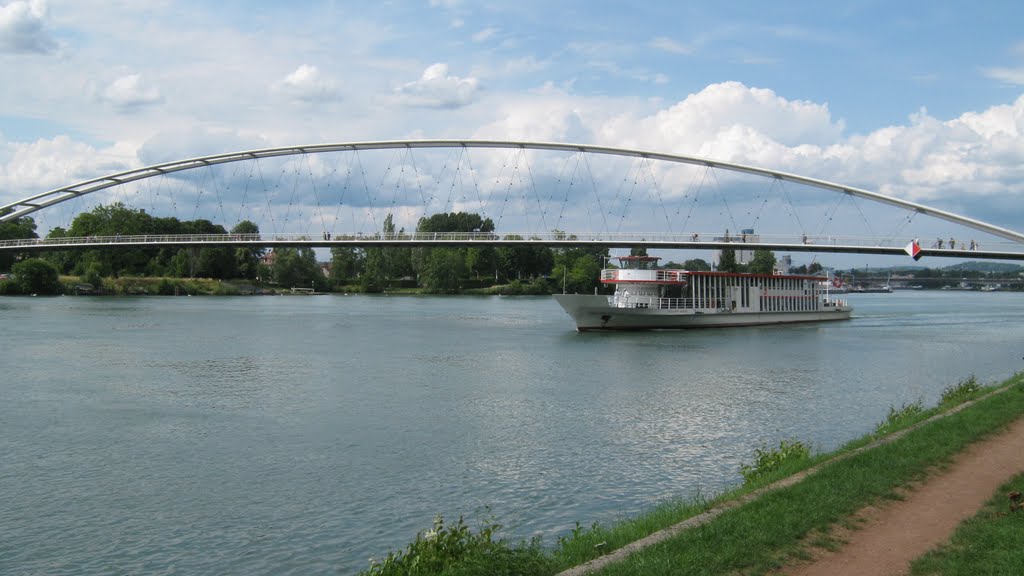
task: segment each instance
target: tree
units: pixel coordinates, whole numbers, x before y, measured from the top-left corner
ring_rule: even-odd
[[[365,252],[363,279],[364,287],[370,291],[379,291],[387,279],[404,277],[412,275],[414,271],[411,248],[400,246],[388,246],[384,247],[367,248]],[[384,239],[399,239],[405,237],[404,229],[398,230],[394,224],[392,214],[388,214],[383,223],[382,231]]]
[[[326,280],[322,273],[316,260],[315,252],[310,248],[277,248],[275,252],[275,257],[273,269],[273,276],[278,285],[282,287],[312,287],[319,290],[326,289]]]
[[[76,216],[65,236],[74,237],[106,236],[111,237],[160,233],[174,233],[157,230],[152,217],[143,211],[130,208],[120,202],[112,204],[96,206],[93,210]],[[152,258],[159,252],[153,249],[122,248],[115,250],[92,250],[81,253],[75,259],[71,272],[79,275],[84,274],[91,265],[96,264],[104,275],[133,274],[143,274]]]
[[[458,290],[460,281],[465,276],[465,259],[458,249],[450,248],[436,248],[431,250],[427,258],[426,263],[420,274],[420,279],[423,287],[432,292],[454,292]]]
[[[0,240],[29,239],[38,237],[36,233],[36,225],[33,218],[27,217],[22,217],[6,222],[0,223]],[[4,271],[10,270],[15,261],[16,255],[8,252],[4,252],[0,254],[0,270]],[[6,215],[12,213],[12,209],[9,208],[0,212],[0,216]]]
[[[703,259],[691,259],[685,261],[682,267],[687,270],[696,271],[711,271],[711,265]]]
[[[235,249],[234,257],[235,261],[235,271],[240,278],[255,279],[258,273],[258,267],[261,257],[264,253],[264,249],[256,247],[252,248],[248,247],[240,247]],[[243,220],[237,224],[231,229],[230,233],[245,238],[259,238],[259,226],[248,220]]]
[[[577,254],[575,258],[570,261],[564,260],[556,263],[552,272],[552,278],[555,284],[563,286],[566,293],[592,293],[600,284],[599,279],[602,265],[591,254]]]
[[[79,254],[69,251],[52,251],[40,256],[52,265],[57,269],[59,274],[65,274],[70,273]],[[67,236],[67,231],[62,227],[57,226],[50,230],[46,237],[48,239],[59,239]]]
[[[365,259],[365,252],[355,248],[344,246],[336,246],[331,248],[332,260],[331,258],[330,281],[335,286],[349,284],[359,276],[363,268]]]
[[[772,274],[775,268],[776,258],[773,252],[763,249],[757,249],[754,253],[753,257],[749,265],[749,272],[757,274]]]
[[[513,246],[500,246],[495,249],[495,266],[499,280],[520,280],[549,274],[554,264],[554,254],[550,247],[537,244],[532,246],[523,245]],[[523,240],[522,236],[514,235],[507,235],[505,240]]]
[[[57,269],[43,259],[31,258],[14,264],[12,268],[16,283],[20,291],[24,294],[60,294],[60,286]]]
[[[723,272],[733,272],[731,273],[739,272],[740,267],[736,259],[735,251],[732,249],[723,249],[720,254],[718,266],[718,271]]]
[[[477,248],[419,248],[412,251],[409,264],[411,271],[417,274],[421,285],[432,291],[451,291],[457,289],[459,282],[470,274],[479,276],[495,270],[497,259],[495,250],[489,247]],[[473,213],[457,212],[459,213],[440,213],[421,218],[417,224],[416,234],[461,232],[491,234],[494,230],[494,224],[492,220]],[[456,255],[462,260],[456,265]],[[439,269],[442,266],[449,266],[446,270]]]

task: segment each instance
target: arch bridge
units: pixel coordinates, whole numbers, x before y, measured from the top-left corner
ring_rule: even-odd
[[[681,249],[762,248],[781,251],[902,255],[909,240],[920,237],[923,256],[1024,260],[1024,234],[963,215],[856,187],[781,171],[687,155],[583,144],[490,140],[395,140],[278,147],[210,155],[136,168],[60,187],[0,206],[0,223],[33,215],[52,227],[71,228],[70,218],[104,203],[119,202],[165,216],[185,213],[227,225],[245,220],[258,222],[260,233],[174,235],[121,232],[112,236],[62,237],[0,241],[0,251],[37,251],[152,246],[405,246],[557,245]],[[493,229],[458,232],[419,231],[418,222],[434,212],[475,212],[494,224]]]

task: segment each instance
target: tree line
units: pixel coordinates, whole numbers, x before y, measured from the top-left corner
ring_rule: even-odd
[[[342,290],[377,292],[407,287],[433,293],[455,293],[470,289],[497,287],[506,294],[590,293],[603,287],[598,278],[610,255],[606,247],[551,247],[538,244],[510,246],[413,247],[400,245],[381,247],[332,246],[327,276],[312,248],[276,248],[272,252],[256,247],[147,248],[131,247],[47,252],[22,271],[21,278],[34,278],[32,286],[6,287],[6,291],[49,293],[59,275],[74,276],[95,287],[102,287],[105,278],[130,277],[198,278],[238,281],[281,288],[303,287],[319,291]],[[205,219],[189,220],[152,216],[145,211],[118,203],[100,206],[76,216],[68,228],[53,228],[46,238],[105,236],[212,234],[259,235],[258,225],[246,219],[229,229]],[[498,237],[493,220],[471,212],[436,213],[419,219],[413,234],[470,232]],[[772,274],[776,259],[771,251],[757,249],[749,265],[738,264],[734,250],[722,250],[718,271]],[[33,219],[27,217],[0,224],[0,239],[37,238]],[[411,234],[397,228],[390,213],[385,219],[379,237],[401,240]],[[710,271],[711,265],[699,258],[680,264],[669,262],[662,267]],[[13,269],[17,264],[11,254],[0,255],[0,271]],[[556,239],[573,240],[571,235],[555,230]],[[524,240],[521,236],[505,235],[504,240]],[[646,255],[646,249],[638,248],[630,253]]]
[[[285,288],[309,286],[319,291],[349,288],[373,293],[399,287],[419,288],[433,293],[452,293],[471,288],[505,286],[507,293],[549,293],[564,286],[567,291],[590,292],[599,285],[600,268],[609,255],[606,248],[555,248],[538,246],[425,247],[398,246],[363,248],[339,246],[331,248],[330,273],[325,276],[312,248],[277,248],[272,251],[245,247],[159,248],[131,247],[47,252],[30,264],[34,271],[52,268],[54,281],[58,275],[76,276],[94,286],[102,286],[104,278],[134,277],[203,278],[237,280]],[[244,220],[230,229],[205,219],[189,220],[153,216],[144,211],[115,202],[77,215],[68,228],[57,227],[50,231],[46,238],[106,236],[209,234],[260,234],[258,225]],[[460,212],[429,215],[419,219],[415,232],[471,232],[497,235],[493,221],[477,214]],[[0,239],[37,238],[35,221],[28,217],[0,224]],[[408,236],[404,229],[397,229],[390,213],[383,222],[382,236],[397,239]],[[15,255],[0,255],[0,271],[11,270],[17,277]],[[17,288],[9,284],[5,290],[47,293],[41,286]],[[524,238],[508,234],[505,239],[520,240]],[[36,277],[24,269],[22,278]]]

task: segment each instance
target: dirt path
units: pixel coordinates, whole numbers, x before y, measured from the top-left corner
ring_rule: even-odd
[[[1024,470],[1024,420],[1018,420],[1002,433],[973,445],[956,457],[948,469],[927,479],[923,484],[907,494],[905,500],[893,502],[882,507],[863,510],[858,516],[863,520],[858,529],[837,534],[847,542],[836,552],[821,552],[813,561],[781,570],[782,574],[793,576],[896,575],[907,573],[912,560],[947,540],[961,521],[975,514],[1000,486],[1014,475]]]

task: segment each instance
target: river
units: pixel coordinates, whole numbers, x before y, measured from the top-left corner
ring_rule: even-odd
[[[613,522],[665,499],[713,493],[739,481],[738,469],[759,445],[797,438],[826,451],[874,429],[892,407],[919,400],[933,406],[944,389],[973,374],[983,383],[1003,379],[1024,367],[1024,293],[913,292],[848,296],[856,310],[852,321],[811,325],[674,332],[579,334],[552,298],[521,297],[296,296],[278,297],[0,298],[0,455],[0,573],[91,574],[130,573],[304,574],[353,573],[366,567],[368,558],[402,547],[438,513],[475,522],[491,513],[511,537],[542,535],[549,543],[576,523]]]

